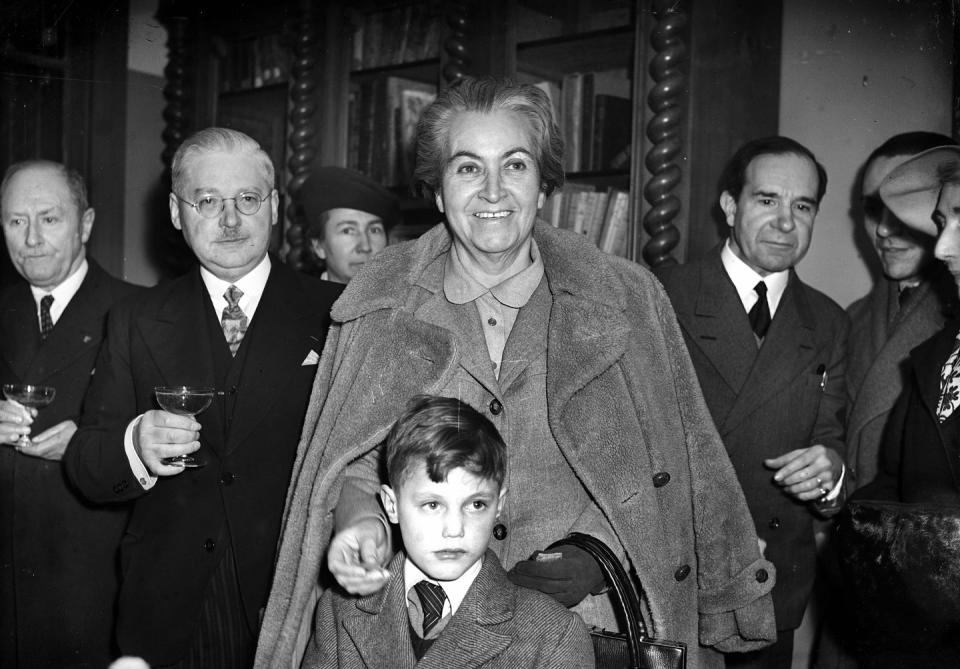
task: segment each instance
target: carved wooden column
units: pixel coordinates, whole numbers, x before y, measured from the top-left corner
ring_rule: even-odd
[[[286,238],[289,246],[285,261],[294,268],[300,270],[309,262],[308,253],[304,240],[305,225],[299,205],[299,190],[310,173],[313,162],[317,154],[315,116],[317,108],[316,97],[319,36],[314,4],[311,0],[302,0],[300,4],[300,17],[295,37],[289,89],[290,100],[288,145],[291,150],[287,163],[290,175],[287,190],[288,197]]]
[[[653,82],[647,101],[653,116],[647,124],[646,133],[652,145],[645,157],[645,165],[651,176],[644,187],[644,196],[650,207],[643,219],[643,228],[650,236],[643,249],[643,258],[651,267],[677,263],[671,252],[680,241],[680,234],[673,222],[681,212],[681,198],[674,192],[684,176],[679,161],[683,150],[683,123],[688,92],[687,87],[688,81],[684,69],[688,55],[684,37],[687,21],[682,5],[674,0],[653,0],[653,13],[656,20],[650,38],[655,55],[650,63],[649,69]]]
[[[165,123],[162,135],[164,146],[161,156],[164,168],[161,180],[163,193],[171,190],[171,162],[176,150],[193,129],[192,108],[192,73],[190,68],[193,18],[183,2],[178,0],[161,0],[156,16],[168,32],[168,62],[164,69],[165,84],[163,90],[163,96],[166,101],[162,114]],[[177,276],[187,270],[194,262],[193,256],[183,239],[182,234],[171,226],[168,217],[158,218],[158,228],[154,235],[159,247],[158,259],[162,272],[168,276]]]
[[[445,19],[450,33],[443,43],[443,52],[442,85],[448,86],[458,81],[468,74],[471,63],[471,59],[467,45],[468,5],[467,1],[449,2],[446,7]]]

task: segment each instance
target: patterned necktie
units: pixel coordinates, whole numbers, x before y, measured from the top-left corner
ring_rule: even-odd
[[[758,296],[758,300],[749,312],[748,317],[752,328],[757,337],[762,339],[766,334],[771,322],[771,317],[767,300],[767,286],[762,280],[756,284],[754,289]]]
[[[51,304],[52,304],[55,298],[51,295],[44,295],[40,301],[40,330],[42,339],[46,339],[54,327],[50,311]]]
[[[244,293],[234,285],[231,285],[223,296],[228,303],[222,314],[221,322],[225,337],[231,351],[231,355],[235,356],[248,326],[248,319],[238,304]]]
[[[960,336],[957,337],[951,353],[941,370],[940,379],[940,391],[937,412],[939,422],[943,423],[956,409],[960,402],[960,366],[958,366],[958,358],[960,358]]]
[[[426,639],[429,633],[442,618],[443,609],[446,598],[445,593],[442,587],[436,584],[423,580],[414,585],[414,587],[421,602],[423,613],[423,638]]]

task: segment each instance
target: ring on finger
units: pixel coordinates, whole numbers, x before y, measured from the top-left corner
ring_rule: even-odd
[[[821,498],[826,497],[828,491],[822,486],[818,488],[819,492],[820,492]]]

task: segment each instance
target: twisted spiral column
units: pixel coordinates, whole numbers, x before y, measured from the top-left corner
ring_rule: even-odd
[[[448,3],[445,18],[446,22],[450,30],[450,35],[444,40],[443,45],[445,63],[442,69],[443,84],[448,86],[462,79],[467,73],[471,60],[467,44],[467,4],[463,1]]]
[[[294,43],[289,90],[290,101],[288,146],[291,150],[287,163],[290,175],[287,185],[288,203],[286,214],[288,223],[286,237],[289,249],[285,259],[294,269],[301,269],[309,262],[304,233],[306,224],[299,206],[299,191],[308,176],[317,152],[315,145],[316,129],[314,119],[317,108],[316,98],[319,32],[312,1],[304,0],[300,5],[300,19]]]
[[[171,188],[171,162],[176,151],[192,129],[190,113],[192,83],[190,62],[191,26],[190,15],[181,2],[170,0],[160,3],[156,16],[168,32],[168,60],[163,72],[165,81],[162,94],[166,102],[162,112],[164,123],[162,134],[164,148],[161,154],[164,169],[161,179],[163,198]],[[159,229],[154,231],[155,240],[160,244],[158,260],[164,273],[170,276],[179,275],[193,263],[193,256],[180,234],[161,216],[158,221]]]
[[[682,180],[682,171],[677,159],[683,147],[681,130],[686,100],[687,78],[683,68],[688,55],[683,36],[688,20],[675,0],[654,0],[653,13],[657,22],[651,34],[651,43],[656,54],[651,61],[649,69],[654,85],[648,95],[648,106],[654,114],[648,123],[646,133],[653,145],[646,155],[645,164],[651,176],[644,188],[644,196],[650,207],[643,219],[643,227],[650,237],[643,249],[643,259],[652,267],[677,263],[670,252],[679,244],[680,234],[673,222],[678,216],[682,207],[680,198],[673,192]]]

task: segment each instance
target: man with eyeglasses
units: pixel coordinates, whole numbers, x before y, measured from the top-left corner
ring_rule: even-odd
[[[299,275],[268,253],[271,230],[278,220],[278,199],[270,157],[250,137],[230,129],[208,128],[185,140],[173,158],[169,207],[173,226],[180,230],[201,265],[175,281],[151,289],[114,309],[80,426],[64,457],[69,479],[94,503],[132,503],[132,514],[121,548],[122,577],[116,634],[122,653],[144,657],[153,667],[251,667],[260,616],[268,594],[286,491],[332,304],[339,293],[315,278]],[[214,388],[214,400],[201,414],[179,415],[158,409],[154,389],[159,386],[193,386]],[[186,468],[180,459],[192,453],[204,466]]]

